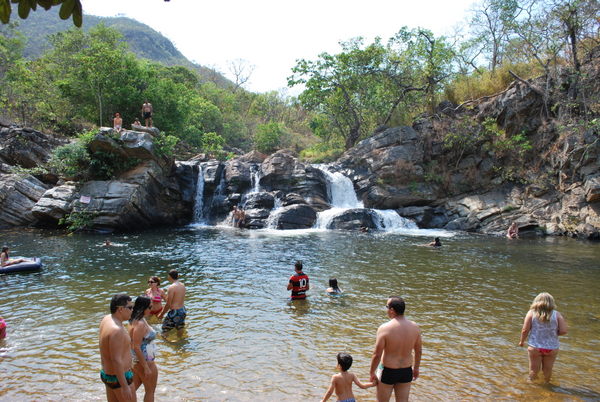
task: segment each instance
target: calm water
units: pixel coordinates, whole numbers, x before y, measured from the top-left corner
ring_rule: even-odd
[[[417,247],[432,237],[369,233],[301,232],[278,233],[217,228],[188,228],[110,237],[119,247],[100,247],[104,237],[21,230],[1,232],[3,243],[10,245],[14,255],[41,256],[46,268],[40,273],[0,276],[0,314],[8,323],[8,338],[0,343],[0,400],[103,400],[105,388],[98,378],[100,361],[97,349],[98,323],[108,311],[109,298],[119,291],[138,296],[146,287],[147,277],[156,274],[165,279],[168,269],[178,268],[188,289],[188,327],[183,337],[157,340],[159,375],[157,400],[264,401],[318,400],[325,392],[336,365],[335,354],[342,350],[354,355],[353,372],[366,381],[377,327],[387,320],[384,305],[389,294],[403,295],[407,302],[407,316],[421,325],[424,344],[421,378],[413,385],[412,400],[600,400],[600,295],[600,244],[555,238],[516,241],[461,234],[442,239],[444,248]],[[542,290],[552,293],[571,330],[563,339],[551,386],[528,384],[526,349],[517,347],[522,320],[534,296]],[[310,301],[290,303],[285,288],[295,260],[302,259],[311,281]],[[325,294],[328,277],[336,276],[346,295],[332,299]],[[358,400],[374,401],[374,390],[355,390]]]

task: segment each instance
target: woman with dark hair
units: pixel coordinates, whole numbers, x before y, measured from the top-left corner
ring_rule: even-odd
[[[5,246],[3,246],[0,255],[0,265],[1,267],[5,267],[27,261],[29,260],[24,259],[10,259],[9,256],[9,247]]]
[[[145,391],[144,402],[149,402],[154,401],[154,395],[157,383],[158,375],[158,370],[155,361],[155,345],[152,343],[156,337],[156,331],[147,323],[146,318],[150,316],[151,306],[151,298],[144,296],[139,296],[136,299],[130,321],[130,327],[129,332],[132,344],[132,355],[134,363],[133,369],[134,375],[133,381],[136,391],[142,383]]]
[[[333,295],[337,295],[342,293],[342,290],[339,288],[338,283],[336,278],[330,278],[329,281],[329,286],[326,291],[327,291],[328,294]]]
[[[163,308],[162,301],[166,299],[166,295],[163,289],[159,288],[160,284],[160,280],[157,276],[153,276],[149,278],[148,283],[150,287],[145,291],[146,296],[150,298],[152,303],[151,310],[150,314],[158,316],[162,311]]]

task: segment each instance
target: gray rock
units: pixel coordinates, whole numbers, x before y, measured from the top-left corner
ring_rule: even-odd
[[[48,189],[46,185],[31,175],[0,174],[0,227],[25,226],[35,223],[35,218],[32,212],[32,208]]]
[[[586,201],[589,203],[595,203],[600,201],[600,175],[596,175],[592,176],[588,176],[584,182],[584,184],[586,195]]]
[[[313,227],[316,221],[317,215],[316,211],[308,205],[291,205],[277,210],[274,215],[269,218],[272,222],[273,227],[280,229],[307,229]]]
[[[337,229],[359,231],[362,227],[370,229],[377,229],[377,222],[379,218],[371,209],[358,208],[356,209],[350,209],[345,211],[341,214],[334,217],[328,225],[327,229]]]
[[[225,179],[227,183],[227,191],[231,193],[243,193],[249,189],[251,185],[251,172],[249,164],[238,159],[234,159],[225,163]]]
[[[123,143],[123,150],[128,157],[144,160],[158,160],[159,158],[155,153],[153,138],[151,134],[132,131],[123,131],[120,138]]]
[[[80,197],[79,196],[76,186],[73,184],[67,184],[55,187],[46,191],[43,195],[37,202],[32,209],[32,213],[38,221],[38,224],[54,226],[58,225],[59,220],[71,212],[73,202]]]
[[[254,193],[248,194],[244,206],[245,209],[265,209],[270,210],[274,207],[275,199],[273,195],[267,192],[260,192],[258,193]]]

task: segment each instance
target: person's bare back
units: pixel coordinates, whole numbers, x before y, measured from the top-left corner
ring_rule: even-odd
[[[417,341],[420,337],[420,330],[416,323],[401,316],[395,318],[380,326],[378,331],[383,339],[385,344],[382,358],[382,362],[385,367],[394,368],[401,368],[413,366],[413,357],[412,352]]]
[[[402,298],[394,296],[388,299],[386,306],[388,316],[391,320],[378,328],[376,342],[371,362],[370,381],[379,381],[377,387],[377,401],[388,401],[393,390],[397,401],[408,401],[411,383],[418,378],[422,351],[422,344],[420,330],[418,325],[404,317],[405,304]],[[380,363],[384,366],[381,374],[381,378],[377,380],[376,371]]]
[[[185,293],[186,290],[184,284],[178,281],[176,281],[169,286],[167,296],[167,302],[169,305],[170,309],[176,310],[184,307],[184,303]]]

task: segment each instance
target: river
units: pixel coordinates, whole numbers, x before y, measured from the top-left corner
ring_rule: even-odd
[[[56,232],[24,229],[1,231],[3,243],[10,245],[13,255],[40,256],[45,264],[41,273],[1,275],[0,315],[8,322],[8,338],[0,342],[0,400],[103,400],[105,388],[99,379],[98,326],[114,293],[142,294],[150,274],[166,278],[167,270],[177,268],[187,288],[188,319],[185,334],[157,340],[159,376],[156,400],[265,401],[319,400],[325,392],[336,365],[335,353],[345,351],[354,356],[353,372],[366,382],[376,328],[387,320],[385,306],[387,295],[401,295],[407,302],[406,316],[420,324],[423,335],[423,358],[420,377],[412,386],[412,400],[600,400],[600,295],[600,249],[599,244],[554,237],[516,240],[451,232],[361,233],[314,230],[303,231],[241,230],[219,227],[190,226],[125,235],[111,235],[112,247],[102,247],[103,237],[82,234],[62,235]],[[522,320],[533,298],[542,290],[552,293],[571,330],[563,338],[551,386],[527,383],[527,351],[517,346]],[[290,302],[286,284],[297,259],[302,260],[312,283],[308,302]],[[325,292],[329,277],[336,277],[345,294],[341,297],[328,297]],[[431,240],[432,234],[442,234],[443,247],[437,249],[419,246]],[[354,389],[358,400],[374,401],[374,390]]]

